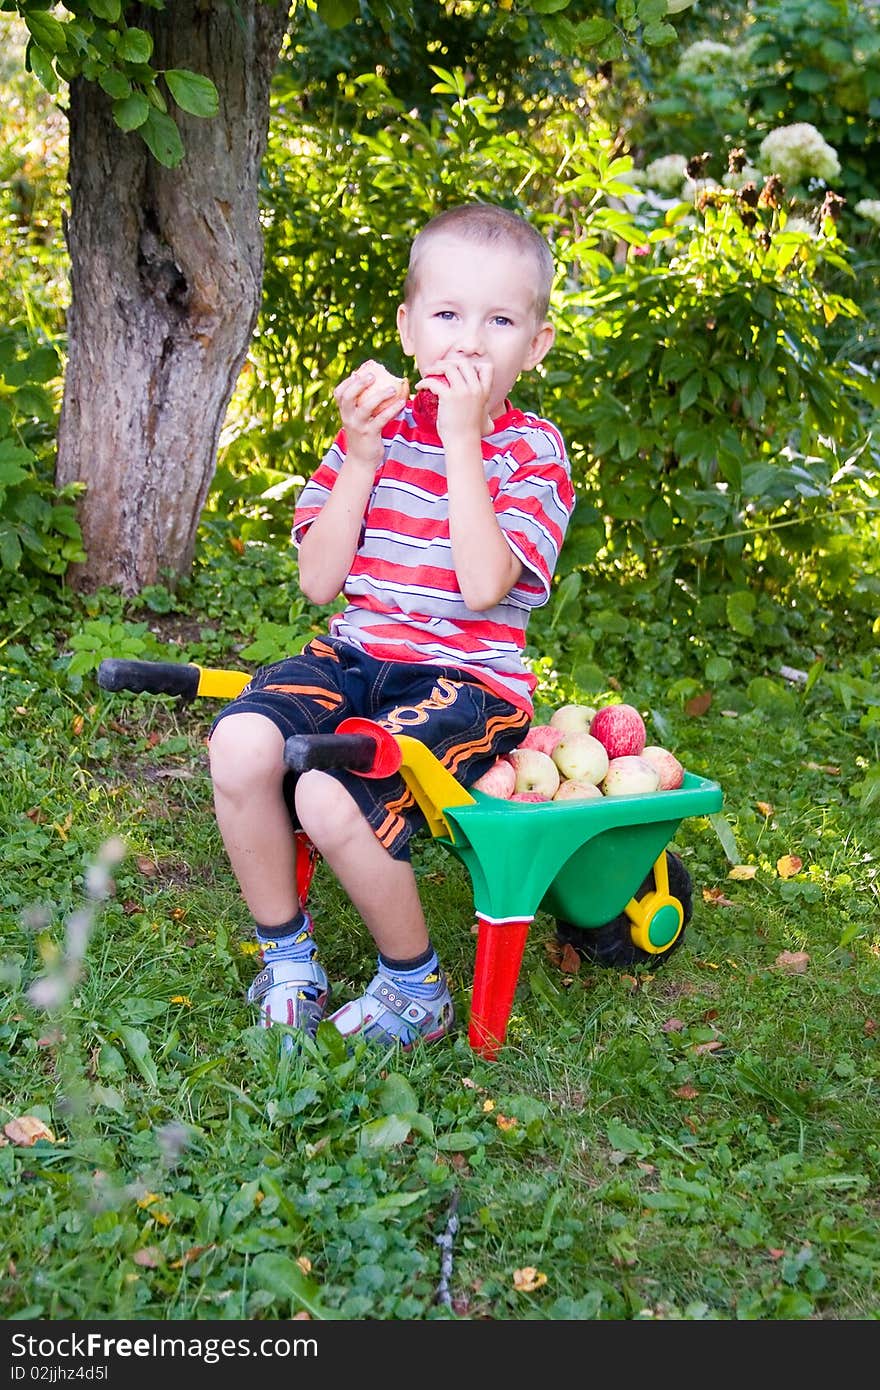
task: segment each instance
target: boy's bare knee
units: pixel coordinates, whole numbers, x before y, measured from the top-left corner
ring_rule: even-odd
[[[363,821],[362,814],[353,799],[337,780],[321,771],[314,770],[303,773],[297,780],[295,798],[297,817],[302,827],[313,843],[326,850],[334,843],[346,844],[356,824]]]
[[[271,721],[260,715],[244,713],[224,718],[213,731],[209,745],[210,772],[216,790],[230,794],[235,794],[271,782],[277,782],[283,774],[283,737],[280,731]]]

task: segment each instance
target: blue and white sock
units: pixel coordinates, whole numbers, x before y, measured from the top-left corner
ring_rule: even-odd
[[[302,909],[286,923],[271,927],[256,924],[256,937],[263,963],[269,966],[284,961],[310,961],[318,954],[314,940],[312,919],[308,912]]]
[[[445,986],[436,951],[430,944],[426,951],[418,957],[407,960],[395,960],[385,957],[380,953],[378,957],[378,973],[393,982],[402,993],[413,999],[433,999],[441,993]]]

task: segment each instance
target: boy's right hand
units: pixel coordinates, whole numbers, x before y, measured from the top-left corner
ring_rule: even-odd
[[[368,359],[334,389],[334,395],[346,435],[346,460],[352,459],[374,469],[382,460],[382,429],[397,414],[409,395],[409,384],[406,379],[393,376],[382,364]]]

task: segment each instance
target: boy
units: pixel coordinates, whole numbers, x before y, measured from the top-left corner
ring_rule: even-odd
[[[400,775],[370,780],[345,771],[307,771],[295,779],[283,768],[283,742],[293,733],[332,732],[344,718],[357,715],[421,739],[464,786],[522,740],[531,719],[534,681],[521,660],[529,611],[545,602],[574,499],[564,444],[552,424],[511,407],[507,396],[521,372],[535,367],[551,348],[555,332],[546,317],[554,269],[549,246],[524,219],[490,204],[464,204],[433,218],[414,240],[397,324],[404,352],[416,359],[417,395],[373,361],[360,366],[334,390],[343,429],[297,501],[293,526],[302,592],[318,606],[343,593],[344,607],[300,655],[259,670],[243,693],[217,716],[209,749],[217,821],[231,864],[254,921],[264,967],[247,992],[266,1025],[282,1022],[313,1035],[330,999],[327,975],[318,961],[312,920],[296,899],[294,823],[302,827],[356,907],[378,948],[378,970],[363,996],[330,1016],[342,1033],[405,1046],[442,1037],[453,1024],[453,1001],[427,930],[409,857],[409,839],[426,824]],[[436,397],[436,423],[420,406]]]

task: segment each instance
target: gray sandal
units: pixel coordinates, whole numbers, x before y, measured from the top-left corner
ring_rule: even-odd
[[[308,961],[281,961],[264,967],[253,980],[247,992],[249,1002],[259,1004],[262,1024],[267,1027],[280,1023],[302,1031],[313,1039],[326,1010],[330,995],[328,978],[322,966],[316,960]]]
[[[363,996],[343,1006],[332,1015],[330,1020],[344,1036],[360,1035],[369,1040],[384,1045],[400,1043],[405,1051],[417,1043],[438,1040],[448,1033],[454,1023],[454,1008],[446,977],[441,972],[437,997],[427,998],[414,998],[405,994],[386,977],[378,973],[367,987]]]

